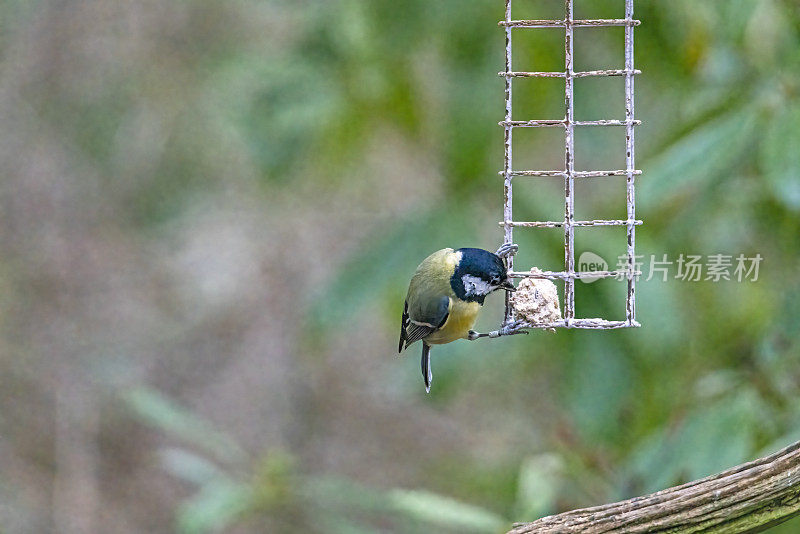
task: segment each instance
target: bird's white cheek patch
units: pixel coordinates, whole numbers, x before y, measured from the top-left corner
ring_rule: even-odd
[[[479,295],[488,295],[492,290],[492,286],[481,278],[470,275],[463,275],[462,280],[465,290],[466,296]]]

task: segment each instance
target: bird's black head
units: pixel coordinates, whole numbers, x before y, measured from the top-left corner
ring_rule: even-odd
[[[461,257],[451,278],[451,286],[457,297],[463,300],[483,304],[486,295],[498,289],[506,289],[513,290],[513,286],[507,276],[506,268],[501,258],[495,254],[485,250],[476,248],[462,248],[455,251]]]

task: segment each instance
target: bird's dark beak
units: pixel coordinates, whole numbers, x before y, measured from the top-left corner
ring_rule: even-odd
[[[513,292],[517,290],[516,289],[513,284],[513,283],[510,279],[506,279],[500,286],[500,288],[505,290],[509,292]]]

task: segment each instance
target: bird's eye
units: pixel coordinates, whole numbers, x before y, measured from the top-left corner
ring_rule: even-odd
[[[491,279],[491,284],[494,285],[499,285],[500,283],[501,282],[499,277],[496,276]]]

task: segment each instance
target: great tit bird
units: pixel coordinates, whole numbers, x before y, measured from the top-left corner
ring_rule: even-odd
[[[472,331],[479,311],[487,295],[499,289],[513,291],[514,287],[507,275],[507,270],[503,260],[499,254],[506,255],[510,249],[501,247],[497,254],[479,248],[442,249],[428,256],[417,268],[410,282],[402,316],[399,352],[420,339],[422,343],[421,367],[427,393],[429,392],[432,379],[430,356],[431,345],[448,343],[461,338],[472,340],[489,335]]]

